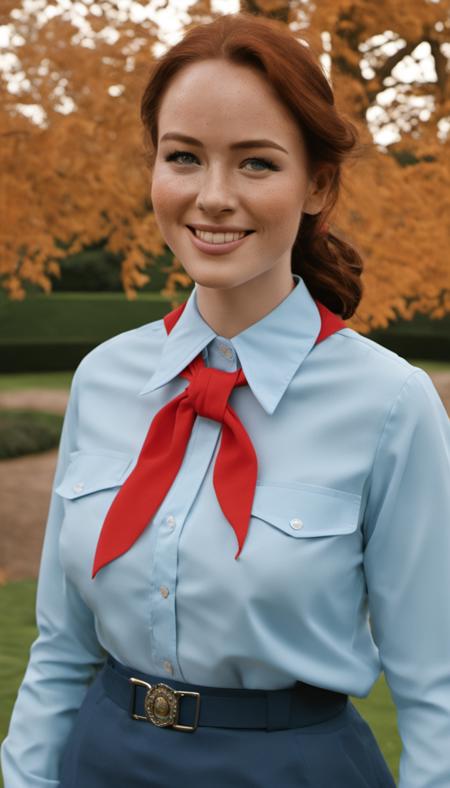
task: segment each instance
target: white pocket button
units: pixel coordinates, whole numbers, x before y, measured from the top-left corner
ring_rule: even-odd
[[[296,530],[303,528],[303,523],[301,519],[295,518],[290,520],[290,524],[293,529]]]
[[[77,482],[73,487],[73,491],[77,493],[82,492],[82,491],[84,488],[84,482]]]

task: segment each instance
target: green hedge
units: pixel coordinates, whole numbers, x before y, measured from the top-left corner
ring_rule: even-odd
[[[419,358],[427,360],[440,361],[450,361],[450,336],[437,336],[423,335],[412,333],[410,336],[387,331],[378,331],[367,334],[370,338],[401,356],[405,358]]]
[[[10,302],[4,294],[0,294],[0,373],[72,370],[91,349],[112,336],[162,318],[170,310],[170,302],[158,293],[139,293],[135,301],[128,300],[123,293],[62,293],[31,294],[22,302]],[[440,320],[431,320],[423,315],[417,315],[412,321],[401,321],[391,324],[388,329],[371,332],[368,336],[403,357],[445,361],[450,360],[450,314]],[[187,300],[190,290],[180,294],[180,301]]]
[[[47,294],[30,295],[22,301],[11,301],[4,297],[0,301],[0,341],[3,345],[26,344],[41,342],[59,343],[63,342],[92,342],[96,343],[113,335],[160,318],[167,312],[170,306],[169,301],[154,293],[139,294],[135,300],[128,300],[123,293],[53,293]]]
[[[446,361],[450,361],[450,313],[440,320],[432,319],[422,314],[418,314],[410,321],[399,320],[390,324],[386,330],[376,330],[368,334],[370,338],[404,357]]]
[[[53,293],[49,295],[41,294],[28,296],[24,301],[10,301],[3,296],[0,300],[0,373],[27,371],[53,371],[74,369],[82,358],[94,347],[110,337],[161,318],[169,311],[171,302],[154,293],[139,294],[135,300],[128,300],[123,293]],[[188,292],[182,299],[188,297]]]
[[[9,409],[0,411],[0,459],[8,459],[49,450],[58,446],[63,422],[63,416],[57,414],[27,410]]]

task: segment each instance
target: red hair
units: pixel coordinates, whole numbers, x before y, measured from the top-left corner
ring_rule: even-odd
[[[272,86],[298,125],[305,143],[310,175],[325,166],[331,170],[330,185],[326,202],[321,212],[315,215],[303,213],[292,251],[291,270],[302,277],[311,295],[345,320],[353,315],[361,299],[363,290],[361,279],[363,263],[359,253],[348,243],[331,231],[327,220],[338,199],[341,183],[341,166],[348,157],[362,150],[356,126],[337,111],[332,90],[323,72],[319,59],[310,46],[300,43],[284,23],[243,12],[218,17],[213,21],[190,28],[184,37],[155,62],[141,100],[141,118],[144,128],[144,141],[148,150],[147,163],[153,169],[158,139],[158,109],[174,75],[190,64],[205,60],[220,59],[258,69]]]

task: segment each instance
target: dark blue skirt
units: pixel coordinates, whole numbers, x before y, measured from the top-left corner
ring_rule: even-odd
[[[301,727],[273,730],[200,726],[193,732],[183,732],[133,719],[128,711],[113,701],[105,691],[104,667],[90,686],[78,714],[63,755],[59,788],[339,788],[395,788],[395,783],[370,728],[350,702],[336,715],[325,721]]]

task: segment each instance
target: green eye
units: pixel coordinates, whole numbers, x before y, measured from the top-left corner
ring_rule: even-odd
[[[273,170],[279,170],[279,169],[271,160],[260,158],[251,158],[253,159],[248,159],[247,162],[257,162],[262,165],[266,168]]]
[[[198,161],[197,157],[193,154],[187,151],[176,150],[168,154],[165,158],[166,162],[175,161],[181,164],[191,164],[193,159]],[[274,162],[268,159],[256,157],[245,160],[244,165],[250,162],[255,162],[261,165],[263,169],[257,169],[250,168],[255,172],[262,171],[265,169],[269,169],[273,171],[279,171],[280,169]],[[182,160],[187,158],[192,160],[190,162]]]
[[[178,160],[178,157],[182,156],[183,157],[188,156],[186,157],[196,158],[194,155],[188,152],[184,151],[174,151],[165,157],[165,161],[166,161]]]

